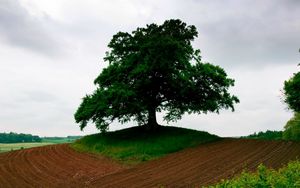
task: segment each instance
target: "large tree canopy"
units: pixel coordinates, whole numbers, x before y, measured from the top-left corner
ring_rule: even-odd
[[[90,120],[96,124],[96,127],[102,131],[106,130],[112,121],[117,120],[122,123],[134,120],[140,124],[152,128],[158,125],[156,121],[156,112],[165,111],[164,121],[175,121],[181,118],[184,113],[196,113],[219,112],[220,109],[230,109],[234,110],[234,103],[239,102],[238,98],[228,92],[229,87],[234,85],[234,80],[227,77],[226,73],[221,67],[206,63],[201,62],[200,50],[196,50],[192,47],[191,43],[198,34],[195,26],[192,25],[188,26],[183,22],[179,20],[167,20],[162,25],[152,24],[148,25],[144,28],[138,28],[131,33],[124,32],[120,32],[114,35],[108,46],[111,50],[107,52],[104,60],[109,63],[108,67],[104,68],[94,82],[97,87],[93,94],[85,96],[75,115],[76,122],[80,124],[82,130]]]

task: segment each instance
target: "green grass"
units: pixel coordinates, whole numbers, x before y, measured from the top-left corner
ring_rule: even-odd
[[[30,148],[34,147],[43,146],[54,144],[71,143],[75,141],[80,136],[70,136],[68,137],[43,137],[41,141],[42,142],[34,142],[8,143],[0,143],[0,153],[12,151],[22,149]]]
[[[34,142],[8,143],[0,143],[0,153],[12,151],[22,149],[30,148],[34,147],[43,146],[54,144],[71,143],[75,141],[75,140],[79,138],[79,136],[69,136],[67,137],[45,137],[41,138],[41,142]]]
[[[267,169],[264,165],[260,165],[256,173],[250,173],[245,171],[240,175],[236,177],[231,180],[224,180],[220,183],[214,186],[210,186],[210,188],[245,188],[243,187],[250,188],[254,187],[265,188],[273,187],[276,188],[286,188],[284,187],[293,188],[299,188],[300,186],[300,161],[294,161],[292,162],[291,162],[286,166],[282,168],[277,171],[272,169]]]
[[[72,146],[75,150],[86,152],[99,153],[103,155],[120,161],[127,164],[134,164],[154,159],[189,147],[193,147],[203,143],[214,141],[221,138],[214,135],[204,132],[188,129],[165,126],[161,126],[157,130],[149,132],[142,127],[135,127],[112,132],[108,132],[104,134],[97,134],[86,136],[76,141]]]
[[[43,146],[53,144],[55,143],[49,143],[43,142],[45,143],[39,142],[34,142],[32,143],[18,143],[8,144],[0,143],[0,153],[12,151],[22,149],[30,148],[34,147]]]

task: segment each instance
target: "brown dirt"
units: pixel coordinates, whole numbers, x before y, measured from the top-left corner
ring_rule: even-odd
[[[115,162],[104,157],[81,153],[75,151],[66,144],[61,144],[57,145],[53,145],[22,150],[0,154],[0,187],[52,187],[85,187],[95,177],[99,177],[125,169],[125,167]]]
[[[162,185],[165,187],[198,187],[198,186],[214,184],[222,179],[229,178],[239,173],[244,169],[253,170],[261,163],[273,168],[278,168],[290,161],[296,159],[300,154],[300,143],[280,141],[267,141],[236,139],[224,139],[217,142],[202,145],[198,147],[188,149],[166,156],[162,158],[129,168],[123,166],[103,157],[80,153],[74,151],[66,145],[56,145],[30,149],[0,154],[0,187],[158,187]]]

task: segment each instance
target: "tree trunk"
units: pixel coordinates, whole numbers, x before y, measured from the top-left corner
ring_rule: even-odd
[[[148,121],[147,128],[148,130],[152,130],[156,129],[159,125],[157,122],[156,117],[156,109],[154,108],[149,108],[148,113]]]

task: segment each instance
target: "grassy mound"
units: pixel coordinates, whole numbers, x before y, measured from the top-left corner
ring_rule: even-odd
[[[106,156],[129,164],[133,164],[157,158],[167,154],[181,150],[185,148],[196,146],[200,144],[210,142],[219,139],[219,137],[208,133],[189,129],[166,126],[160,126],[159,128],[152,132],[147,131],[142,127],[135,127],[112,132],[108,132],[104,134],[96,134],[87,136],[80,139],[73,143],[72,146],[75,150],[95,153],[100,153]]]

